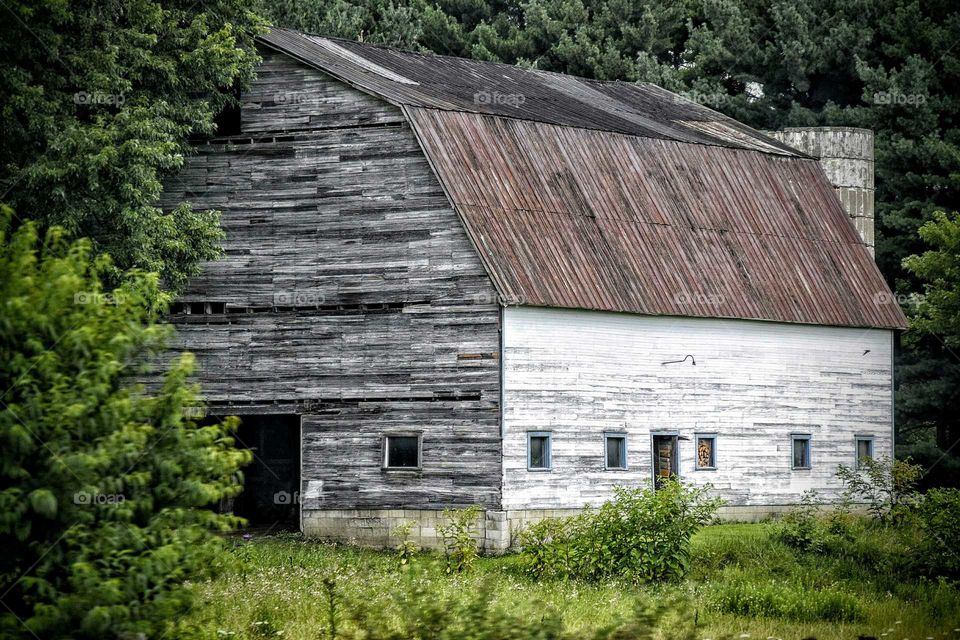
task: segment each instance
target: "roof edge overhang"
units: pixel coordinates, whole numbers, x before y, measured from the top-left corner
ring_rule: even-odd
[[[824,327],[828,328],[858,330],[871,330],[901,332],[908,330],[908,325],[876,325],[854,324],[836,324],[796,320],[775,319],[718,315],[676,314],[660,314],[641,311],[621,310],[575,306],[549,305],[509,301],[500,299],[500,306],[506,309],[515,308],[529,308],[552,309],[593,313],[608,313],[622,315],[652,318],[665,318],[703,320],[714,320],[728,322],[745,322],[797,326]]]

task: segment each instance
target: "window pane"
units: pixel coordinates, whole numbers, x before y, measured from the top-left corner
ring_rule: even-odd
[[[419,466],[418,455],[418,438],[415,436],[391,436],[387,438],[387,466],[392,467],[415,468]]]
[[[711,437],[698,438],[697,451],[697,466],[703,468],[710,468],[715,467],[715,456],[714,458],[715,439]]]
[[[797,468],[804,468],[809,467],[809,439],[798,439],[793,440],[793,466]]]
[[[529,440],[530,454],[530,468],[535,468],[540,469],[549,467],[549,439],[545,436],[531,436]]]
[[[609,468],[625,468],[625,438],[621,437],[606,437],[606,466]]]
[[[861,439],[857,441],[857,458],[858,466],[863,459],[872,459],[872,441],[867,439]]]

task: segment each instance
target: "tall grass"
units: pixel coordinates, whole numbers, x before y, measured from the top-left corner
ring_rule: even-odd
[[[664,638],[736,638],[745,633],[754,638],[815,638],[826,640],[864,636],[907,637],[960,638],[960,596],[954,582],[917,579],[889,573],[897,569],[888,556],[904,552],[894,532],[864,525],[864,533],[827,552],[809,553],[790,547],[776,537],[776,524],[707,526],[691,540],[690,572],[685,581],[669,586],[636,586],[625,580],[582,581],[577,579],[537,581],[525,574],[519,557],[480,558],[468,573],[447,573],[442,557],[419,553],[408,561],[412,569],[403,569],[395,554],[317,543],[292,535],[235,541],[236,568],[218,579],[194,585],[199,604],[169,637],[202,638],[329,640],[331,631],[328,580],[335,581],[335,636],[393,639],[424,637],[515,638],[514,631],[544,638]]]

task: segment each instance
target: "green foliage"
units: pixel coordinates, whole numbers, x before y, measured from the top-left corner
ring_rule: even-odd
[[[921,254],[907,257],[903,262],[904,267],[923,283],[923,296],[919,300],[911,320],[911,335],[918,333],[930,333],[939,336],[948,348],[960,348],[960,213],[949,215],[939,212],[919,229],[919,235],[929,248]]]
[[[861,517],[854,516],[844,502],[838,505],[826,505],[815,490],[804,492],[800,504],[789,511],[772,527],[771,534],[774,539],[791,548],[808,553],[849,553],[847,546],[855,543],[864,536],[866,528]]]
[[[408,566],[400,586],[392,590],[388,597],[393,601],[387,606],[361,601],[347,603],[347,613],[351,624],[337,637],[373,640],[407,640],[413,638],[489,640],[570,640],[582,638],[597,640],[651,640],[657,636],[657,630],[667,625],[671,626],[670,637],[680,640],[692,640],[694,636],[689,625],[671,625],[670,617],[673,611],[685,604],[663,598],[656,606],[638,602],[631,616],[624,620],[608,620],[604,626],[588,634],[566,632],[562,614],[553,607],[537,607],[536,615],[525,615],[496,604],[494,581],[484,579],[466,592],[442,593],[431,578],[429,564]],[[399,613],[399,619],[389,616],[390,610]]]
[[[235,450],[229,434],[236,420],[200,427],[186,415],[197,407],[196,389],[187,383],[193,360],[186,354],[168,365],[165,377],[149,392],[132,383],[162,351],[169,327],[155,324],[161,298],[156,275],[133,272],[116,289],[104,290],[100,277],[112,269],[106,256],[92,261],[89,241],[66,242],[62,229],[51,227],[39,248],[36,223],[27,223],[12,231],[10,211],[0,216],[0,548],[0,583],[6,585],[0,617],[0,636],[7,638],[102,638],[141,633],[156,638],[191,602],[183,582],[218,569],[225,562],[220,539],[210,532],[229,529],[237,520],[205,508],[240,490],[239,469],[250,454]]]
[[[414,542],[410,540],[410,537],[414,523],[409,521],[400,524],[395,527],[392,533],[394,537],[400,540],[396,547],[397,560],[400,566],[404,566],[410,562],[419,550],[419,548]]]
[[[116,280],[124,270],[134,267],[160,273],[164,284],[178,288],[202,261],[217,256],[220,236],[216,211],[194,212],[186,202],[166,213],[156,207],[163,180],[174,178],[189,150],[189,137],[214,133],[214,116],[234,99],[234,92],[251,79],[257,59],[252,37],[263,25],[241,0],[168,1],[142,0],[129,4],[83,0],[76,2],[14,0],[4,5],[5,19],[0,22],[0,54],[5,62],[0,71],[0,126],[5,134],[0,149],[0,198],[39,220],[43,226],[60,225],[75,237],[90,237],[94,254],[109,253],[117,266],[108,273]]]
[[[917,523],[923,533],[923,543],[919,550],[918,558],[923,569],[928,573],[953,577],[960,577],[960,489],[932,489],[924,495],[917,508]]]
[[[672,479],[656,489],[616,487],[614,498],[595,510],[585,510],[581,515],[552,522],[535,524],[520,535],[525,571],[536,577],[581,577],[591,579],[622,577],[635,582],[677,580],[687,573],[691,536],[714,516],[722,501],[708,496],[709,488],[696,488]]]
[[[960,343],[960,214],[938,212],[918,230],[923,243],[917,253],[903,259],[903,267],[922,286],[921,293],[909,309],[911,325],[903,340],[912,352],[929,353],[930,357],[925,359],[911,358],[906,360],[902,375],[904,379],[901,403],[906,403],[911,414],[936,427],[936,440],[941,450],[948,453],[957,451],[960,433],[956,416],[960,411],[960,359],[955,355]],[[953,453],[952,464],[957,465],[957,454]]]
[[[806,622],[823,620],[838,623],[847,623],[862,619],[862,613],[854,595],[833,589],[824,589],[812,591],[796,586],[774,582],[753,582],[742,580],[718,583],[708,596],[709,605],[718,612],[753,618],[776,618]]]
[[[888,457],[866,458],[860,461],[860,469],[854,469],[840,464],[836,475],[845,485],[844,494],[847,499],[866,503],[872,515],[880,521],[896,521],[904,515],[905,510],[916,501],[916,486],[923,472],[923,468],[918,465],[912,464],[910,460],[893,460]]]
[[[474,565],[479,555],[476,528],[482,509],[478,504],[458,510],[444,509],[443,516],[447,523],[438,524],[436,529],[442,540],[446,561],[446,568],[448,573],[458,573],[470,570]]]

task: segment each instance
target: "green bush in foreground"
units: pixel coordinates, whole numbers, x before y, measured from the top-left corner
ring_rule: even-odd
[[[933,489],[926,493],[917,508],[917,522],[924,538],[920,551],[920,563],[926,573],[960,578],[960,489]]]
[[[0,638],[74,638],[155,637],[187,607],[190,595],[182,583],[222,563],[221,541],[209,531],[229,528],[236,520],[203,508],[239,490],[238,470],[250,454],[235,450],[228,434],[231,423],[200,427],[184,415],[196,402],[196,391],[186,383],[192,363],[187,356],[174,363],[152,394],[129,382],[162,347],[168,328],[154,324],[159,296],[156,276],[133,272],[118,289],[103,291],[99,275],[111,269],[106,257],[92,262],[90,242],[66,243],[60,229],[51,229],[39,249],[36,225],[28,222],[12,233],[11,211],[0,213],[0,550],[0,584],[4,585]]]
[[[635,582],[648,582],[680,579],[687,572],[690,552],[690,539],[697,530],[713,518],[722,501],[709,496],[709,488],[696,488],[671,479],[657,488],[616,488],[614,498],[595,510],[587,509],[580,515],[564,519],[542,521],[529,527],[520,534],[523,562],[528,573],[536,577],[579,577],[593,579],[608,577],[622,577]]]

